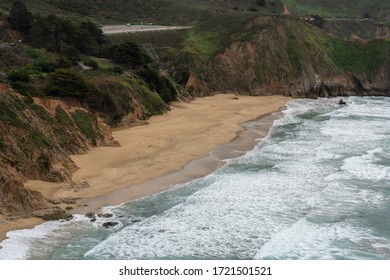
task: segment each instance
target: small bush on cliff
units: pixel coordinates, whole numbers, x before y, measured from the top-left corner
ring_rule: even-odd
[[[59,106],[57,106],[56,109],[56,119],[59,123],[63,125],[67,125],[70,124],[71,120],[68,114]]]
[[[94,142],[96,137],[96,131],[95,131],[92,123],[92,119],[89,113],[86,112],[82,110],[75,110],[77,111],[71,113],[71,115],[74,121],[83,134],[89,138]]]

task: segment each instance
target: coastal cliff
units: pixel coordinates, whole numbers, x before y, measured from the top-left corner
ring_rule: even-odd
[[[23,186],[24,180],[43,180],[51,182],[58,182],[69,181],[72,174],[78,168],[70,158],[68,154],[85,154],[91,146],[117,145],[108,127],[95,115],[82,108],[58,99],[23,97],[6,86],[1,84],[0,93],[0,198],[0,214],[7,216],[35,216],[47,219],[69,217],[64,211],[50,203],[39,192],[30,190]]]
[[[390,42],[385,39],[367,40],[346,40],[335,36],[303,20],[286,17],[269,17],[257,17],[244,26],[244,31],[229,34],[228,46],[218,49],[206,63],[195,59],[193,64],[195,68],[188,79],[187,86],[192,87],[198,95],[206,95],[216,91],[235,91],[240,94],[261,95],[277,94],[295,97],[324,97],[352,95],[390,95]]]

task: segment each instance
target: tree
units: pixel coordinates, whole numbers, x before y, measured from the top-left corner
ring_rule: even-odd
[[[86,99],[88,94],[90,93],[91,89],[83,78],[80,74],[71,69],[57,69],[54,73],[50,74],[48,78],[48,84],[45,90],[46,94],[51,96],[62,97],[75,97],[79,99]]]
[[[256,5],[263,7],[265,6],[266,2],[265,0],[256,0]]]
[[[31,23],[32,25],[33,18],[32,14],[28,11],[25,5],[22,1],[17,1],[13,3],[13,4],[10,11],[9,21],[13,27],[14,27],[19,30],[24,32],[29,30],[31,27]]]
[[[136,43],[129,41],[128,41],[120,45],[117,45],[112,48],[112,56],[115,62],[120,63],[132,68],[143,65],[150,62],[151,60],[140,48]]]

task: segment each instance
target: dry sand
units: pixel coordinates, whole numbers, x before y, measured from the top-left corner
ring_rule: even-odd
[[[73,181],[77,184],[72,186],[68,183],[57,184],[39,181],[31,181],[26,183],[26,187],[42,192],[44,196],[50,199],[55,198],[78,198],[77,203],[73,212],[84,213],[91,210],[96,211],[99,207],[143,197],[162,190],[171,183],[175,183],[204,175],[217,167],[215,162],[205,160],[198,163],[194,160],[207,157],[209,152],[217,148],[220,144],[229,142],[236,137],[238,132],[243,130],[242,123],[266,114],[277,111],[284,107],[289,98],[281,96],[273,96],[259,97],[241,96],[237,98],[231,93],[198,99],[190,103],[175,103],[171,105],[172,110],[162,116],[156,116],[151,118],[148,125],[114,131],[113,136],[120,143],[120,147],[103,147],[93,148],[88,154],[71,157],[80,168],[73,176]],[[40,223],[40,219],[28,219],[0,225],[0,240],[4,240],[6,232],[10,230],[30,227]],[[191,161],[195,162],[191,165],[186,166],[193,171],[190,175],[184,173],[178,176],[178,172]],[[82,182],[87,182],[89,186],[84,188]],[[166,174],[177,174],[172,177]],[[155,178],[164,178],[159,181]]]

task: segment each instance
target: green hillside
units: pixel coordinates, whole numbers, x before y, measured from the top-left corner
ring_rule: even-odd
[[[390,19],[390,1],[386,0],[315,0],[283,0],[286,6],[293,12],[299,14],[317,14],[326,17],[358,18],[362,18],[364,14],[368,14],[371,17],[381,19]]]
[[[189,1],[177,0],[147,0],[143,1],[135,0],[103,0],[99,1],[95,0],[31,0],[25,2],[26,6],[34,13],[63,15],[70,18],[85,17],[92,17],[97,21],[103,23],[132,22],[141,21],[168,24],[178,23],[183,24],[205,20],[212,15],[234,10],[235,11],[256,13],[271,14],[279,13],[282,9],[282,4],[280,0],[267,0],[264,5],[259,5],[256,0],[217,0],[213,1],[207,0],[193,0]],[[0,4],[0,12],[6,13],[14,1],[12,0],[3,0]]]

